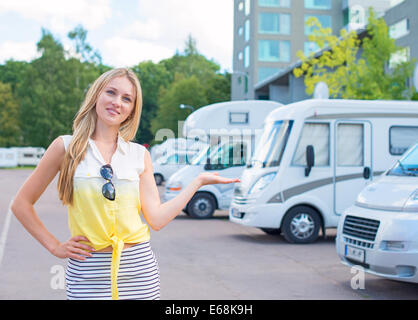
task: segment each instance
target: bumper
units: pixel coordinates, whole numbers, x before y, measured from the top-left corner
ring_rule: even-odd
[[[356,207],[350,207],[341,218],[337,233],[336,242],[336,247],[337,253],[343,264],[351,267],[361,265],[367,273],[384,278],[401,281],[418,283],[418,242],[415,234],[418,227],[418,219],[417,214],[410,214],[398,212],[386,212]],[[380,224],[374,241],[367,241],[343,233],[343,226],[346,215],[369,219],[378,220]],[[387,245],[387,241],[402,241],[405,247],[402,249],[388,249]],[[353,259],[350,255],[350,249],[354,248],[359,253],[359,257]]]
[[[280,228],[282,218],[285,212],[280,204],[271,204],[249,205],[239,205],[233,202],[232,203],[229,210],[229,220],[235,223],[243,225],[261,228]]]

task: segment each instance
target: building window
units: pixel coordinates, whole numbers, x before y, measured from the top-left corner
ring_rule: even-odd
[[[249,41],[250,39],[250,20],[246,20],[245,22],[244,29],[244,39],[245,41]]]
[[[306,25],[307,20],[311,17],[313,17],[317,18],[323,29],[324,28],[332,28],[332,25],[331,16],[327,15],[305,15],[305,35],[309,35],[312,34],[313,30],[313,28]]]
[[[396,67],[398,65],[402,63],[406,62],[410,60],[410,47],[405,47],[392,54],[389,61],[389,68],[392,69]]]
[[[290,62],[290,41],[266,40],[258,40],[258,60],[266,62]]]
[[[392,126],[389,131],[389,145],[390,151],[389,149],[391,155],[402,155],[406,151],[413,145],[418,141],[418,127],[406,126]]]
[[[291,24],[290,19],[290,14],[266,13],[259,13],[259,33],[266,34],[281,34],[290,35],[290,28]]]
[[[238,10],[241,11],[242,11],[244,7],[244,3],[243,2],[239,2],[238,6]]]
[[[264,7],[274,7],[289,8],[291,4],[291,0],[258,0],[258,5]]]
[[[243,35],[243,27],[239,27],[238,31],[238,35],[241,36]]]
[[[283,70],[284,69],[279,68],[267,67],[261,67],[259,68],[258,69],[258,79],[257,77],[258,82],[260,82],[266,79]]]
[[[314,53],[320,50],[320,48],[317,43],[309,41],[308,41],[304,43],[304,53],[307,58],[311,53]]]
[[[330,10],[331,8],[331,0],[305,0],[305,7],[306,9],[325,10]]]
[[[243,59],[243,54],[244,53],[240,52],[238,54],[238,60],[242,61]]]
[[[246,46],[244,50],[244,64],[245,68],[249,67],[250,63],[250,47],[248,46]]]
[[[404,19],[394,24],[389,27],[389,34],[391,38],[396,39],[400,38],[408,34],[409,32],[409,21],[408,19]]]
[[[249,0],[245,0],[245,14],[247,17],[250,13],[250,5],[251,1]]]

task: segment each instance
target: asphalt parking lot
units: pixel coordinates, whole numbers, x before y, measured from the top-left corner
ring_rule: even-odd
[[[205,220],[194,220],[182,214],[160,231],[151,233],[151,245],[157,257],[161,275],[161,299],[186,300],[194,299],[213,300],[233,300],[320,299],[347,300],[416,299],[418,295],[418,284],[405,283],[388,280],[365,274],[363,283],[359,286],[359,273],[341,264],[335,252],[335,230],[330,230],[327,238],[321,238],[312,245],[289,245],[282,237],[268,235],[260,230],[231,223],[225,211],[217,211],[213,219]],[[8,213],[8,205],[20,186],[31,173],[30,168],[17,170],[0,170],[0,299],[66,299],[63,274],[66,262],[51,255],[27,233],[14,216]],[[59,239],[64,241],[70,237],[67,225],[66,208],[61,205],[58,199],[55,179],[37,203],[35,208],[46,227]]]

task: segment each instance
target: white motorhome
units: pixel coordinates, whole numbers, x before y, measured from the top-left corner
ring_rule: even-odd
[[[14,147],[9,149],[14,150],[17,152],[18,164],[20,166],[37,166],[40,161],[42,157],[45,152],[45,149],[41,147]]]
[[[167,138],[163,143],[153,146],[150,151],[151,157],[154,162],[159,158],[167,155],[167,154],[175,151],[186,150],[193,152],[199,152],[206,147],[206,143],[194,140],[182,138]]]
[[[215,171],[225,177],[239,177],[253,154],[257,143],[262,131],[264,120],[269,113],[282,105],[276,102],[268,101],[247,100],[218,103],[198,109],[187,118],[183,128],[183,135],[192,139],[197,138],[202,141],[206,141],[211,144],[196,159],[191,165],[186,166],[177,172],[167,181],[164,198],[167,201],[173,198],[197,176],[203,171]],[[207,185],[199,189],[184,210],[190,216],[196,218],[210,218],[216,209],[225,210],[229,208],[233,194],[233,184]]]
[[[165,155],[160,157],[155,161],[153,161],[153,165],[154,177],[157,185],[161,185],[165,181],[166,181],[176,172],[185,166],[191,163],[193,159],[198,153],[194,150],[173,150]]]
[[[324,235],[326,228],[335,228],[344,209],[353,204],[358,193],[377,176],[381,174],[395,161],[418,139],[418,102],[398,101],[325,100],[314,99],[297,102],[277,109],[266,118],[264,131],[253,159],[241,177],[241,183],[235,185],[234,197],[229,214],[230,221],[248,226],[257,227],[270,234],[283,234],[288,242],[301,243],[308,243],[316,240],[322,227]]]
[[[340,219],[337,231],[336,246],[337,253],[343,264],[351,267],[356,266],[362,266],[366,272],[389,279],[418,283],[418,187],[418,143],[378,179],[366,187],[358,196],[355,204],[346,209]]]
[[[10,148],[0,148],[0,167],[17,167],[18,165],[18,155],[17,151]]]

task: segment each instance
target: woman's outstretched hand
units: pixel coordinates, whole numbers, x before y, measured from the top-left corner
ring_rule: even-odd
[[[239,178],[233,178],[233,179],[220,176],[219,177],[219,173],[215,172],[213,173],[205,172],[200,174],[197,178],[202,186],[212,184],[224,184],[241,182]]]

